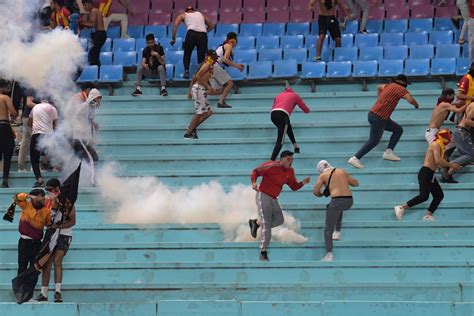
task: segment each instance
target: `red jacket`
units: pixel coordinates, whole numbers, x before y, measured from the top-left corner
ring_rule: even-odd
[[[297,181],[293,168],[287,168],[281,165],[277,165],[278,163],[273,161],[269,161],[252,170],[251,179],[252,183],[256,182],[258,177],[262,176],[263,178],[261,182],[259,187],[259,191],[264,193],[276,199],[278,197],[282,190],[283,185],[286,184],[294,191],[296,191],[303,187],[303,183]]]
[[[276,96],[272,109],[272,111],[277,110],[282,111],[291,116],[294,109],[297,105],[302,109],[304,113],[309,113],[310,109],[306,105],[299,95],[290,88],[288,88]]]

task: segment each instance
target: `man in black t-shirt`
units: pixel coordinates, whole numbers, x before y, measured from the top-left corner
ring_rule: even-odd
[[[161,90],[160,95],[165,96],[169,95],[166,89],[166,81],[165,60],[163,47],[155,42],[155,38],[153,34],[147,34],[146,37],[146,46],[142,53],[142,60],[141,64],[137,67],[137,81],[135,85],[135,90],[132,95],[137,96],[142,95],[141,86],[141,81],[143,77],[156,79],[158,75],[160,80],[161,86]]]

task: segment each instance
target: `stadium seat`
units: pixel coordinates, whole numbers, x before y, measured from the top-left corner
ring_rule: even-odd
[[[286,35],[306,35],[310,33],[310,24],[309,22],[301,23],[291,23],[291,22],[287,24],[287,28]]]
[[[400,60],[400,59],[404,60],[408,58],[408,48],[405,44],[401,46],[393,47],[385,47],[384,50],[384,59],[393,60]]]
[[[80,37],[83,38],[85,38],[90,39],[91,37],[92,30],[90,29],[81,29],[80,33]]]
[[[220,37],[220,36],[224,36],[225,38],[229,32],[233,32],[237,34],[238,34],[238,24],[217,24],[216,27],[215,36]]]
[[[113,51],[114,53],[119,52],[128,52],[135,51],[136,49],[135,44],[135,40],[134,38],[122,39],[118,38],[113,40]]]
[[[285,34],[285,23],[265,23],[264,25],[263,23],[263,28],[262,35],[265,36],[272,36],[276,35],[280,36]]]
[[[460,57],[456,59],[456,75],[461,76],[465,75],[469,70],[470,65],[469,64],[469,59],[465,57]]]
[[[178,36],[174,45],[171,45],[170,40],[171,42],[171,38],[162,38],[161,42],[160,40],[159,42],[165,51],[176,51],[183,50],[183,39],[179,37]]]
[[[342,61],[340,62],[328,62],[327,65],[327,72],[326,76],[329,78],[346,78],[351,77],[352,73],[352,63],[349,61]]]
[[[139,38],[141,39],[136,39],[136,50],[138,54],[141,54],[142,50],[146,47],[146,40],[143,38]]]
[[[282,49],[293,48],[302,48],[304,39],[303,35],[284,35],[280,37],[281,43],[281,47]]]
[[[447,18],[436,18],[434,21],[434,30],[437,31],[454,31],[454,27],[452,22],[451,19]]]
[[[283,60],[275,61],[274,63],[274,67],[273,78],[293,78],[297,76],[297,61],[293,59],[288,59],[290,60]]]
[[[185,38],[186,36],[187,31],[186,27],[182,24],[178,27],[177,31],[176,36],[177,37]],[[167,33],[170,37],[172,36],[173,26],[171,23],[167,28]]]
[[[255,37],[253,36],[239,36],[238,41],[238,43],[236,47],[236,50],[241,50],[254,49],[255,47]]]
[[[454,75],[456,71],[456,58],[433,58],[431,61],[431,74],[434,75]]]
[[[424,31],[415,31],[411,32],[406,32],[405,35],[404,44],[408,46],[417,45],[424,45],[428,44],[428,32]]]
[[[413,5],[410,7],[411,11],[410,15],[412,19],[417,19],[430,18],[434,16],[434,11],[435,9],[433,5],[429,4],[423,4],[421,5]]]
[[[360,58],[358,58],[362,61],[374,61],[372,60],[378,61],[382,59],[383,57],[383,47],[377,46],[375,47],[364,47],[360,49]]]
[[[266,9],[268,10],[266,11],[279,11],[288,10],[288,0],[270,0],[272,1],[268,1]]]
[[[254,10],[264,10],[265,8],[265,0],[243,0],[243,7],[246,8]]]
[[[168,51],[166,54],[166,61],[171,64],[175,64],[175,65],[183,62],[183,58],[184,52],[182,51]]]
[[[371,47],[378,46],[378,34],[356,34],[355,39],[355,46],[359,47],[357,48],[366,47]]]
[[[342,34],[341,39],[341,47],[352,47],[354,44],[354,38],[353,34]],[[335,42],[330,36],[329,38],[329,44],[331,48],[335,48]]]
[[[378,76],[381,77],[394,77],[402,73],[403,73],[404,65],[404,61],[402,60],[391,60],[381,59],[379,63],[379,67]]]
[[[427,58],[413,59],[409,59],[405,60],[405,74],[408,76],[425,76],[429,75],[430,71],[430,60]]]
[[[455,58],[460,57],[460,45],[458,44],[448,44],[444,45],[437,45],[436,48],[436,55],[434,55],[438,58]]]
[[[101,83],[119,83],[123,81],[123,67],[120,65],[105,65],[100,67],[100,72],[98,82]]]
[[[241,23],[242,19],[242,13],[240,8],[238,9],[234,9],[230,11],[222,11],[221,9],[219,16],[219,23],[228,24],[233,24],[237,23],[237,24]],[[260,23],[265,20],[264,19],[264,11],[263,13],[263,17],[261,16],[262,11],[256,11],[252,12],[246,13],[244,15],[244,22],[247,23]],[[252,14],[261,14],[257,17],[253,17]]]
[[[173,7],[174,1],[172,0],[151,0],[151,7],[154,12],[165,12],[169,10],[169,9]]]
[[[107,37],[112,39],[116,39],[121,37],[121,31],[120,26],[109,26],[109,28],[107,30]]]
[[[189,81],[189,79],[185,79],[183,78],[184,70],[184,66],[182,62],[181,63],[175,64],[174,75],[173,80],[176,81]],[[190,67],[189,71],[192,77],[195,74],[198,67],[199,66],[195,64],[191,64]]]
[[[279,36],[274,35],[276,36],[260,36],[256,38],[256,48],[260,50],[261,49],[273,49],[278,48],[280,47],[279,40],[280,40]]]
[[[383,20],[369,20],[367,24],[367,31],[370,33],[381,33],[383,28]]]
[[[316,35],[306,35],[305,38],[305,47],[309,49],[309,48],[314,47],[316,47],[317,43],[318,36]]]
[[[290,12],[289,22],[294,23],[302,23],[313,20],[313,11],[310,11],[305,8],[306,9],[300,10],[293,10],[293,8]]]
[[[125,51],[118,51],[114,53],[113,64],[116,65],[121,65],[124,67],[135,67],[137,64],[137,55],[135,51],[131,52]]]
[[[409,31],[412,32],[431,32],[431,31],[433,27],[433,20],[432,18],[429,18],[425,19],[410,19],[409,22]]]
[[[228,67],[226,70],[228,74],[229,74],[233,81],[238,81],[245,80],[247,77],[247,67],[246,65],[244,69],[242,72],[236,68],[234,67]]]
[[[83,49],[83,50],[87,52],[88,51],[89,41],[87,38],[79,38],[81,46]]]
[[[405,6],[406,4],[406,0],[389,0],[391,1],[386,1],[385,4],[386,7],[389,8]]]
[[[289,11],[268,11],[266,17],[266,24],[278,23],[282,23],[285,24],[289,22]]]
[[[433,58],[434,54],[434,46],[430,44],[426,44],[428,45],[415,45],[410,47],[410,58],[417,59],[418,59],[429,58],[427,59]]]
[[[77,80],[78,83],[91,82],[96,82],[98,78],[98,75],[99,67],[95,65],[91,65],[93,66],[85,66],[83,69],[81,74]]]
[[[170,81],[173,79],[174,73],[174,65],[172,64],[167,64],[165,65],[166,73],[166,78],[169,82]]]
[[[144,26],[129,26],[128,29],[128,35],[132,38],[143,38],[144,36]]]
[[[435,45],[439,45],[452,44],[453,40],[453,31],[432,31],[430,34],[430,43]]]
[[[228,8],[234,9],[237,8],[241,8],[242,6],[242,0],[221,0],[220,3],[220,7],[221,9]]]
[[[302,65],[301,78],[306,79],[314,79],[321,78],[325,77],[326,71],[326,63],[324,62],[303,62]]]
[[[165,25],[147,25],[149,26],[145,26],[144,33],[145,37],[148,34],[154,34],[156,40],[160,41],[159,40],[166,37],[167,32],[166,27]],[[170,32],[170,36],[171,38],[171,34]]]
[[[406,5],[402,5],[404,6],[389,7],[386,11],[386,21],[389,20],[395,20],[408,19],[410,16],[410,8]],[[388,1],[387,2],[393,3],[392,0]]]
[[[343,32],[343,34],[352,34],[350,35],[356,34],[359,30],[359,24],[357,20],[350,20],[346,22],[346,27]]]
[[[374,60],[369,60],[371,61],[356,61],[354,64],[353,77],[360,77],[367,78],[376,77],[377,75],[378,66],[378,62]]]
[[[247,50],[236,50],[235,54],[234,55],[234,59],[236,63],[240,63],[249,64],[257,61],[257,50],[255,49],[249,49]]]
[[[262,23],[252,24],[247,24],[245,23],[240,25],[240,30],[239,35],[242,36],[253,36],[257,37],[261,35],[262,35],[262,31],[263,27]]]
[[[134,26],[137,25],[145,25],[149,24],[149,14],[147,13],[137,13],[133,16],[128,16],[128,25]],[[164,22],[160,24],[169,24],[171,14],[169,13],[162,13],[158,14],[154,13],[151,13],[152,18],[155,17],[153,16],[165,19],[167,18],[167,22],[163,21],[161,22]],[[152,22],[155,23],[155,21]]]
[[[221,45],[222,45],[225,40],[225,37],[220,36],[218,37],[209,37],[208,40],[208,48],[216,50],[215,49]]]
[[[386,33],[403,33],[407,31],[408,27],[408,20],[404,19],[398,20],[393,20],[387,19],[385,20],[384,31]]]
[[[310,34],[318,36],[319,34],[318,35],[319,26],[317,22],[315,22],[311,24],[311,30]]]
[[[278,48],[273,48],[275,49],[260,49],[258,53],[258,61],[272,61],[272,62],[283,59],[282,58],[282,50]]]
[[[380,45],[383,46],[398,46],[403,45],[403,33],[381,33],[380,36]]]
[[[302,64],[300,63],[307,61],[307,49],[305,48],[298,48],[294,49],[287,49],[283,51],[283,59],[286,60],[296,60],[298,64]]]
[[[181,10],[183,10],[188,6],[193,6],[195,9],[197,0],[174,0],[174,4],[175,8],[177,8]],[[238,2],[240,5],[242,1],[229,1],[234,3]],[[224,2],[224,1],[225,0],[221,1]]]
[[[259,62],[249,63],[249,70],[248,79],[267,79],[272,77],[272,62],[270,61],[263,61]]]
[[[372,20],[384,20],[385,18],[385,8],[382,6],[371,6],[373,5],[369,6],[369,21]]]
[[[358,58],[358,48],[354,47],[338,47],[334,49],[334,61],[338,62],[341,61],[349,61],[353,62],[357,60]]]
[[[108,52],[112,51],[112,40],[109,38],[107,38],[104,44],[101,49],[101,52]]]
[[[104,52],[100,53],[100,57],[99,55],[101,65],[112,65],[113,61],[113,53],[111,52]]]
[[[321,56],[322,61],[326,62],[330,62],[328,61],[332,60],[332,49],[326,46],[322,47]],[[316,47],[313,47],[309,49],[309,55],[308,60],[310,61],[314,61],[316,56]]]
[[[435,16],[438,20],[440,18],[449,19],[454,16],[458,14],[458,9],[454,2],[456,1],[452,0],[449,0],[450,4],[451,5],[445,6],[438,6],[436,9]]]
[[[462,48],[463,52],[462,56],[465,57],[469,57],[469,43],[465,43]]]

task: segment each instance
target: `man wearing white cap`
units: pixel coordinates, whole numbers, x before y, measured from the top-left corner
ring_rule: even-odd
[[[333,261],[334,257],[332,253],[333,244],[333,240],[340,240],[341,236],[340,230],[341,231],[343,211],[350,209],[352,207],[353,203],[352,193],[349,186],[355,187],[359,185],[358,181],[347,173],[344,169],[339,168],[337,169],[332,166],[325,160],[320,160],[317,165],[317,170],[320,174],[313,190],[314,195],[318,197],[327,196],[325,197],[331,196],[331,201],[327,206],[325,226],[325,232],[324,230],[326,254],[322,261]],[[324,192],[320,192],[324,185]]]

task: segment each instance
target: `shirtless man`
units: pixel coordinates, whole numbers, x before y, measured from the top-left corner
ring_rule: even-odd
[[[89,50],[88,59],[90,65],[95,65],[100,66],[100,60],[99,58],[101,49],[105,42],[106,42],[107,36],[104,25],[104,20],[102,15],[99,9],[93,7],[92,0],[82,0],[83,5],[85,10],[89,13],[90,19],[87,21],[81,21],[80,24],[81,27],[95,29],[95,32],[91,34],[92,48]]]
[[[341,240],[341,231],[343,211],[350,209],[352,207],[353,203],[352,193],[349,186],[356,187],[360,184],[356,179],[351,176],[343,169],[337,169],[333,167],[325,160],[321,160],[317,165],[317,170],[320,174],[314,187],[313,194],[318,197],[327,196],[331,196],[331,201],[327,206],[325,228],[324,234],[325,240],[326,256],[321,260],[329,262],[335,260],[332,252],[333,246],[333,240]],[[322,193],[321,190],[324,185],[325,189]]]
[[[11,98],[5,94],[7,90],[8,86],[8,82],[0,78],[0,158],[3,158],[3,177],[2,188],[9,188],[8,180],[11,166],[11,162],[14,151],[15,146],[14,135],[12,128],[10,124],[10,119],[15,119],[17,116],[17,112],[14,107]]]
[[[444,157],[445,148],[451,141],[452,133],[447,129],[442,129],[437,133],[436,138],[429,146],[426,153],[423,165],[418,173],[419,191],[419,195],[413,198],[403,205],[399,205],[394,207],[396,217],[398,220],[402,220],[405,210],[422,203],[428,200],[430,192],[433,197],[433,199],[428,209],[423,218],[423,221],[434,221],[435,219],[433,215],[444,197],[443,192],[435,176],[435,170],[439,167],[450,168],[454,170],[458,170],[462,167],[457,163],[446,161]]]
[[[450,112],[457,113],[461,113],[465,111],[467,105],[465,104],[460,107],[452,104],[455,96],[454,90],[450,88],[445,88],[442,92],[441,96],[438,98],[438,102],[433,111],[430,123],[428,128],[425,133],[425,138],[428,143],[434,142],[436,136],[444,122],[448,117]]]
[[[191,139],[197,139],[198,137],[196,129],[199,126],[212,115],[212,108],[207,99],[208,94],[215,94],[214,90],[210,84],[209,81],[213,74],[214,65],[217,61],[218,57],[215,50],[208,50],[205,62],[201,64],[191,81],[188,94],[188,99],[194,99],[195,103],[195,114],[190,123],[184,136],[184,138]]]

